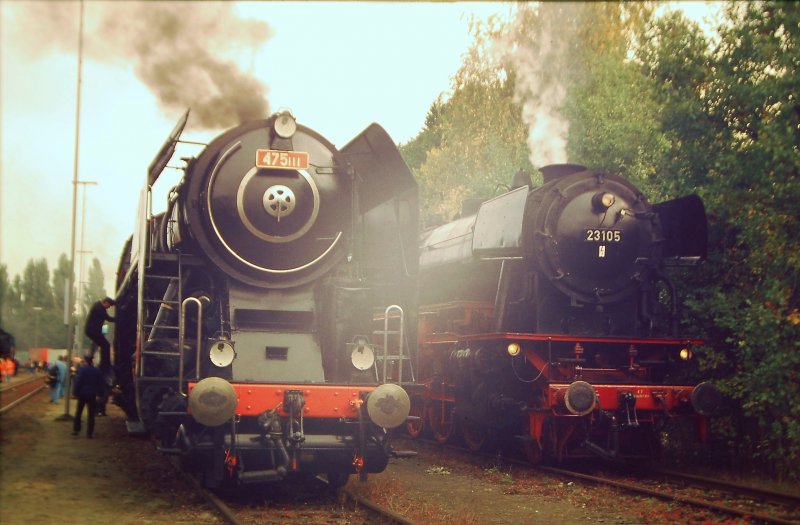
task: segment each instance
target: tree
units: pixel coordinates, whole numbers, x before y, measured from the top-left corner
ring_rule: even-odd
[[[513,174],[521,168],[530,168],[524,141],[524,129],[509,90],[511,84],[505,79],[486,79],[466,78],[458,81],[459,85],[450,100],[444,105],[436,131],[442,135],[440,143],[428,151],[424,163],[415,171],[422,189],[422,208],[429,216],[434,215],[449,219],[460,211],[462,200],[473,197],[491,197],[500,188],[505,189]]]
[[[726,146],[715,160],[713,184],[726,196],[711,201],[721,209],[720,217],[727,241],[723,261],[728,272],[719,284],[727,299],[710,305],[719,315],[730,335],[725,342],[735,348],[734,374],[725,382],[729,392],[742,402],[744,413],[758,424],[752,438],[755,456],[769,464],[778,475],[800,476],[800,320],[800,217],[796,211],[800,196],[800,103],[797,99],[800,88],[800,8],[796,3],[760,2],[730,6],[727,13],[730,23],[722,29],[714,78],[709,90],[709,109],[713,117],[726,125],[721,137]]]
[[[479,23],[472,25],[475,42],[453,81],[452,95],[444,102],[441,97],[430,108],[423,131],[400,149],[421,185],[421,202],[423,221],[449,220],[460,212],[463,201],[469,198],[489,198],[500,190],[506,190],[513,175],[520,169],[532,171],[525,142],[526,129],[522,121],[520,106],[514,101],[513,91],[515,83],[507,64],[490,56],[490,38],[503,27],[494,18],[484,26]]]
[[[658,164],[661,172],[670,175],[659,179],[659,186],[667,196],[673,197],[692,192],[706,193],[707,177],[712,165],[713,156],[708,154],[718,149],[715,145],[719,133],[723,127],[708,110],[708,93],[711,81],[713,57],[710,43],[697,24],[688,20],[679,12],[673,12],[649,22],[639,38],[642,44],[637,50],[638,61],[644,74],[652,80],[653,92],[660,109],[654,120],[659,126],[666,140]]]
[[[453,82],[453,91],[448,101],[437,100],[429,111],[425,129],[401,151],[420,182],[424,213],[449,218],[458,213],[462,200],[471,197],[488,197],[507,188],[512,176],[521,169],[529,172],[548,163],[569,161],[567,153],[586,164],[645,179],[652,174],[651,161],[661,147],[661,138],[653,126],[654,104],[645,105],[648,111],[641,111],[642,100],[650,101],[648,79],[625,61],[629,43],[651,11],[646,4],[577,4],[543,3],[536,6],[519,5],[514,21],[505,24],[495,20],[473,26],[474,42]],[[618,107],[617,113],[602,115],[603,108]],[[630,115],[640,115],[633,123]],[[648,137],[646,145],[638,139]],[[617,96],[609,102],[609,93]]]
[[[88,271],[87,283],[84,286],[82,296],[83,300],[81,316],[83,319],[94,302],[107,296],[106,290],[104,286],[104,277],[99,259],[93,258],[92,263]]]
[[[67,299],[66,295],[71,269],[70,261],[66,254],[61,254],[58,260],[57,266],[53,269],[52,280],[52,286],[55,302],[62,310],[66,308]]]
[[[21,275],[16,275],[10,283],[4,275],[5,268],[0,265],[0,289],[4,289],[0,306],[3,320],[3,329],[15,335],[17,350],[26,350],[30,348],[39,347],[62,348],[66,346],[67,336],[64,321],[64,281],[69,272],[68,258],[62,254],[51,276],[46,259],[32,259],[28,261]]]
[[[711,214],[711,252],[706,281],[689,301],[699,325],[706,327],[709,345],[704,357],[707,372],[717,377],[719,386],[735,401],[728,430],[738,455],[779,476],[800,477],[800,309],[800,240],[797,205],[800,194],[800,158],[797,147],[800,142],[800,106],[796,98],[800,90],[800,9],[796,3],[759,2],[729,5],[717,48],[710,51],[695,29],[676,16],[655,25],[641,54],[648,75],[657,81],[662,109],[661,124],[671,144],[662,162],[676,175],[665,187],[665,191],[693,188],[701,193]]]
[[[23,272],[23,276],[21,292],[21,297],[24,307],[40,306],[44,308],[49,308],[53,306],[54,302],[54,297],[49,282],[50,277],[48,266],[46,259],[42,258],[41,259],[28,261]]]
[[[591,72],[573,86],[571,96],[563,111],[570,121],[569,143],[567,149],[570,157],[596,169],[628,178],[652,201],[665,200],[655,179],[661,177],[672,177],[671,173],[662,171],[660,162],[670,144],[659,124],[661,108],[656,99],[652,81],[642,74],[637,65],[607,56],[598,56],[592,63]]]

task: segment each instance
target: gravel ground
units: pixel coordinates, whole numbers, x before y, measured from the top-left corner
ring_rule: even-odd
[[[0,523],[7,525],[90,524],[138,525],[161,524],[211,524],[222,523],[207,504],[174,469],[165,457],[157,453],[150,440],[128,437],[123,414],[116,406],[109,405],[107,417],[97,418],[94,439],[86,439],[86,416],[84,412],[83,433],[79,436],[71,436],[72,422],[62,420],[65,403],[51,404],[46,390],[19,407],[0,415]],[[72,399],[70,409],[73,413],[77,403]]]
[[[71,436],[71,421],[63,421],[64,403],[52,404],[44,391],[20,407],[0,415],[0,522],[4,525],[94,524],[143,525],[219,524],[223,522],[183,476],[174,469],[166,457],[156,452],[152,441],[127,436],[122,410],[109,404],[108,417],[98,418],[93,440],[83,435]],[[419,457],[392,461],[384,473],[370,476],[366,484],[352,476],[348,487],[419,524],[477,525],[560,524],[668,525],[673,523],[700,524],[745,522],[714,517],[680,506],[621,493],[606,487],[592,487],[511,466],[402,439],[397,448],[420,449]],[[302,508],[279,507],[274,502],[265,504],[261,523],[321,523],[303,515]],[[345,525],[355,523],[353,515],[338,509],[325,523]],[[69,403],[73,412],[77,403]]]
[[[473,525],[557,524],[562,525],[596,523],[627,525],[646,523],[637,514],[626,509],[631,501],[604,487],[588,488],[578,484],[545,476],[532,474],[529,470],[513,467],[498,467],[490,460],[483,460],[461,453],[402,439],[396,448],[417,449],[421,452],[414,458],[392,460],[384,473],[371,476],[367,484],[361,484],[356,480],[350,480],[349,487],[380,503],[420,524],[439,523]]]

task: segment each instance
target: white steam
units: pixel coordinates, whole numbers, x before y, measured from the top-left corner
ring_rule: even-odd
[[[567,162],[566,148],[569,123],[561,113],[567,94],[565,81],[569,76],[567,59],[570,39],[576,34],[573,30],[575,5],[545,2],[539,4],[535,17],[531,18],[530,9],[520,9],[509,36],[500,42],[500,52],[510,60],[517,74],[514,100],[522,106],[522,117],[528,128],[527,142],[531,153],[530,158],[533,165],[539,167],[549,164]]]

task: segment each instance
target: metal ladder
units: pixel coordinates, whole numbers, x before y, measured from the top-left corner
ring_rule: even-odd
[[[183,300],[183,278],[181,254],[177,252],[166,257],[158,257],[159,274],[152,271],[155,266],[152,254],[143,275],[144,289],[138,290],[142,297],[141,302],[143,310],[147,304],[156,304],[160,305],[159,309],[151,323],[145,323],[143,314],[141,357],[139,372],[139,377],[144,377],[145,363],[148,356],[172,356],[176,358],[180,356],[179,347],[174,351],[150,350],[146,348],[148,342],[154,339],[163,339],[178,342],[182,331],[180,311]],[[147,286],[167,282],[164,295],[161,299],[149,299],[144,296]],[[165,324],[164,320],[172,312],[178,324]]]
[[[404,351],[406,346],[405,341],[405,336],[404,313],[402,309],[399,305],[389,305],[384,312],[384,325],[383,330],[375,330],[373,335],[383,335],[383,355],[376,356],[376,365],[375,369],[376,377],[376,381],[384,384],[388,382],[389,378],[389,363],[399,363],[397,371],[396,383],[402,383],[403,379],[403,370],[407,362],[412,382],[416,381],[410,355]],[[396,337],[397,343],[395,347],[396,353],[389,355],[389,340],[390,336]],[[396,327],[390,330],[390,320],[397,319]],[[382,378],[379,374],[378,361],[382,361]]]

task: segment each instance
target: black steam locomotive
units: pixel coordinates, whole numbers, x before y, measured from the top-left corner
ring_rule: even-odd
[[[412,413],[419,418],[406,426],[414,437],[430,428],[437,440],[444,443],[460,433],[467,445],[475,450],[512,436],[522,443],[529,459],[536,463],[547,457],[559,459],[592,454],[610,458],[653,456],[659,447],[659,429],[676,413],[696,417],[701,438],[706,434],[706,418],[720,398],[711,384],[686,385],[682,376],[693,347],[702,342],[678,334],[679,299],[665,267],[672,264],[693,265],[706,254],[706,219],[702,200],[693,195],[652,206],[628,180],[567,164],[543,167],[544,184],[534,189],[527,174],[516,174],[510,192],[466,208],[459,219],[428,231],[422,238],[420,268],[420,379],[425,385],[424,395],[412,396]]]
[[[161,451],[178,455],[200,470],[206,487],[275,481],[324,473],[335,486],[344,482],[351,473],[382,472],[391,453],[388,430],[405,423],[411,403],[399,380],[416,355],[416,330],[398,330],[396,325],[416,327],[416,285],[418,261],[418,210],[416,182],[386,132],[374,123],[340,150],[285,111],[263,120],[244,123],[215,138],[195,158],[185,159],[184,177],[169,193],[166,211],[155,216],[150,212],[151,188],[172,156],[188,117],[187,111],[151,165],[142,196],[137,229],[125,248],[119,267],[114,348],[116,374],[120,392],[116,400],[128,416],[129,431],[155,435]],[[374,318],[387,312],[390,323],[375,345]]]

